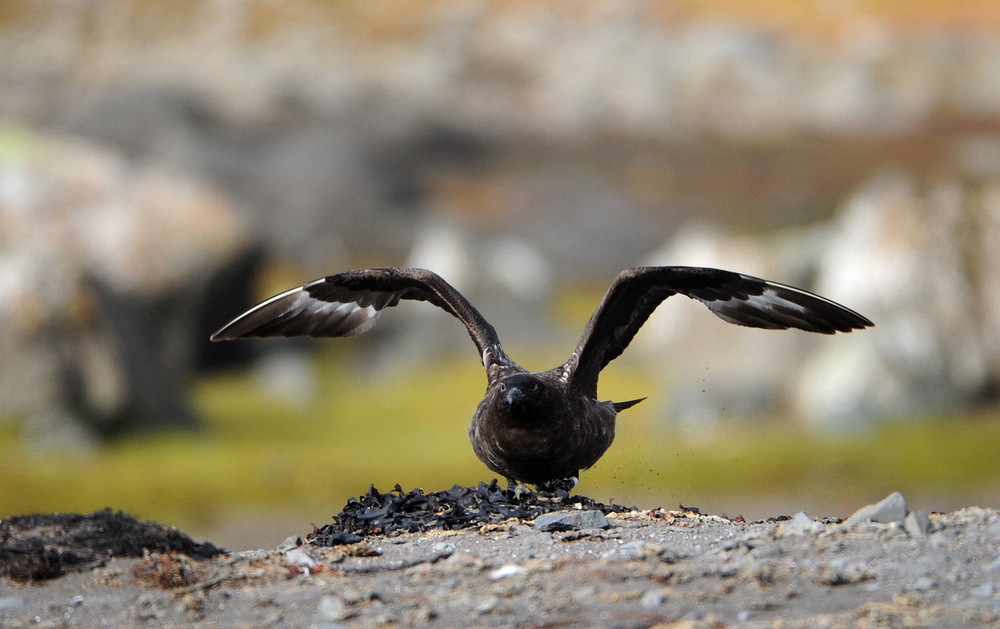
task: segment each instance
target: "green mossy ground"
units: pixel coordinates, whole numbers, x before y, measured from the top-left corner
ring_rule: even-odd
[[[295,407],[264,397],[251,374],[232,374],[204,379],[194,385],[194,398],[207,426],[202,432],[141,436],[108,444],[84,455],[29,451],[18,433],[16,422],[0,423],[0,516],[31,512],[72,511],[87,512],[107,506],[180,527],[208,528],[231,512],[287,512],[308,515],[318,526],[368,486],[443,489],[457,483],[469,485],[494,476],[474,457],[466,436],[467,425],[486,383],[480,366],[463,355],[418,371],[362,377],[349,368],[350,358],[326,353],[315,361],[320,394],[310,402]],[[831,501],[864,501],[896,489],[918,495],[991,495],[1000,480],[1000,418],[994,414],[885,423],[862,434],[836,438],[813,434],[789,421],[731,420],[709,434],[690,435],[655,420],[655,404],[647,402],[621,416],[616,444],[595,468],[584,473],[579,491],[598,500],[613,500],[649,507],[694,504],[713,512],[728,509],[719,496],[829,496]],[[623,399],[657,393],[645,370],[625,364],[611,368],[602,380],[602,398]]]

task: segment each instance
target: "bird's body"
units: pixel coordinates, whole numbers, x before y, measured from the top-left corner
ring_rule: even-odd
[[[474,451],[487,467],[511,481],[541,484],[573,477],[599,460],[614,440],[617,413],[641,401],[613,402],[597,400],[597,376],[610,361],[620,355],[655,308],[670,295],[681,294],[704,303],[719,317],[734,324],[773,329],[795,328],[820,333],[848,332],[873,325],[867,318],[822,297],[796,288],[728,271],[695,267],[638,267],[619,274],[588,323],[574,352],[566,362],[552,370],[530,373],[506,356],[495,330],[459,292],[433,272],[421,269],[397,268],[362,269],[325,277],[268,299],[236,318],[213,335],[212,340],[282,336],[344,337],[358,335],[372,328],[385,308],[397,305],[400,300],[429,301],[464,322],[487,370],[487,390],[474,415],[469,432]]]
[[[607,451],[614,438],[617,412],[613,403],[578,394],[563,381],[561,368],[539,373],[516,373],[498,381],[497,385],[488,388],[473,417],[469,432],[474,451],[487,467],[509,479],[535,484],[576,476],[580,470],[589,468]]]

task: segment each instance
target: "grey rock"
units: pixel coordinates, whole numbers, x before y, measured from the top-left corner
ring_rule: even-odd
[[[478,615],[485,615],[494,611],[499,603],[499,599],[495,596],[489,596],[480,600],[475,604],[474,609]]]
[[[323,564],[317,556],[303,548],[295,548],[285,553],[286,562],[291,565],[304,567],[311,570],[319,567]]]
[[[901,568],[905,574],[908,574],[911,579],[915,581],[925,577],[931,578],[942,573],[946,568],[948,564],[948,553],[928,551],[910,561],[906,562]]]
[[[947,550],[952,548],[956,545],[958,538],[961,534],[961,531],[957,529],[946,529],[935,532],[929,536],[929,541],[931,548]]]
[[[217,188],[152,163],[143,166],[121,154],[79,139],[0,129],[5,158],[0,166],[0,181],[17,181],[18,194],[11,198],[9,184],[0,191],[0,224],[20,226],[5,234],[4,249],[6,263],[0,303],[32,303],[31,315],[20,314],[23,308],[3,308],[0,323],[5,332],[0,338],[0,412],[30,418],[27,435],[43,448],[78,450],[111,433],[197,427],[199,422],[182,386],[196,367],[199,304],[211,297],[210,278],[233,268],[250,243],[235,205],[226,200]],[[93,317],[79,317],[67,295],[86,294]],[[33,329],[30,320],[68,322],[58,330]],[[12,143],[12,132],[23,138]]]
[[[914,591],[927,591],[936,588],[938,584],[936,580],[929,576],[925,576],[917,579],[913,584],[910,589]]]
[[[639,559],[643,559],[649,555],[656,552],[656,549],[648,548],[648,544],[642,540],[635,541],[626,543],[619,546],[602,554],[602,558],[623,561]]]
[[[983,572],[993,572],[1000,571],[1000,555],[999,555],[988,563],[983,566]]]
[[[866,560],[857,558],[844,558],[832,562],[827,566],[820,566],[817,571],[814,580],[823,585],[838,586],[848,584],[856,584],[875,579],[876,575],[870,570]]]
[[[665,547],[656,551],[656,557],[665,564],[674,564],[686,559],[689,555],[673,548]]]
[[[652,610],[662,606],[666,599],[666,598],[662,591],[658,590],[649,590],[640,598],[640,605],[645,609]]]
[[[850,528],[865,522],[872,522],[886,524],[906,519],[907,511],[906,500],[900,492],[896,491],[891,494],[881,501],[875,504],[866,505],[855,512],[843,523],[843,527]]]
[[[453,554],[455,550],[455,546],[453,544],[445,542],[438,542],[432,545],[432,550],[438,554],[441,559],[449,557]]]
[[[773,557],[778,557],[784,554],[785,552],[780,543],[769,541],[763,541],[761,542],[755,542],[750,551],[753,558],[758,559]]]
[[[905,530],[913,537],[917,537],[931,532],[932,528],[932,524],[926,512],[920,511],[908,513],[904,521]]]
[[[594,510],[586,511],[573,511],[544,514],[536,518],[533,523],[538,530],[546,532],[591,529],[603,529],[610,528],[610,524],[602,512]]]
[[[337,622],[345,620],[352,615],[345,601],[338,596],[327,594],[322,597],[318,606],[317,611],[323,619],[332,622]]]
[[[778,530],[778,537],[797,536],[801,536],[817,534],[825,530],[825,525],[821,522],[815,521],[804,512],[800,511],[790,520],[782,523]]]
[[[897,521],[886,525],[885,532],[886,539],[905,538],[909,538],[910,536],[902,521]]]
[[[269,552],[263,549],[255,549],[251,550],[243,551],[236,553],[237,557],[251,561],[262,561],[268,558]]]
[[[985,599],[992,598],[997,591],[997,586],[992,583],[985,583],[968,591],[969,595],[974,598],[978,598]]]
[[[0,597],[0,610],[6,609],[10,609],[24,605],[25,601],[23,597],[17,596],[7,596],[5,597]]]

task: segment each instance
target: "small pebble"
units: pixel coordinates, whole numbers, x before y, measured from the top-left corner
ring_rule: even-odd
[[[982,568],[984,572],[995,572],[1000,570],[1000,556],[998,556],[994,559],[986,564]]]
[[[926,512],[920,511],[916,511],[908,514],[904,521],[905,530],[913,537],[917,537],[931,532],[932,526],[930,519]]]
[[[591,529],[605,529],[610,527],[610,523],[601,511],[592,510],[578,511],[548,513],[538,516],[533,522],[536,529],[546,532]]]
[[[662,606],[666,598],[660,590],[649,590],[640,598],[640,605],[645,609],[652,610]]]
[[[932,578],[928,576],[924,576],[917,579],[910,588],[915,591],[925,591],[933,589],[937,587],[937,582]]]
[[[842,526],[848,528],[866,522],[872,522],[886,524],[893,522],[904,520],[907,514],[907,507],[906,500],[899,491],[892,493],[880,502],[862,507],[846,519]]]
[[[656,555],[659,560],[667,564],[676,564],[689,556],[687,554],[668,547],[667,548],[663,548],[657,551]]]
[[[295,548],[285,553],[286,562],[292,565],[301,566],[311,569],[318,568],[321,564],[319,558],[303,548]]]
[[[886,527],[885,534],[888,539],[907,537],[911,537],[907,529],[902,522],[897,521],[891,523]]]
[[[318,606],[318,612],[323,619],[332,622],[338,622],[346,619],[351,615],[344,600],[334,595],[328,594],[322,597]]]
[[[799,511],[791,520],[781,523],[778,532],[778,537],[797,536],[802,536],[816,534],[825,530],[825,525],[821,522],[815,521],[807,515],[804,511]]]
[[[261,561],[267,559],[269,555],[268,551],[263,549],[257,549],[253,550],[243,551],[236,553],[238,557],[252,561]]]
[[[490,573],[490,578],[493,580],[497,580],[516,575],[523,574],[527,571],[524,568],[515,564],[505,564],[505,565],[497,569]]]
[[[997,591],[997,587],[992,583],[985,583],[968,591],[969,595],[975,598],[991,598]]]
[[[494,596],[490,596],[481,600],[475,604],[474,609],[478,615],[483,615],[491,613],[499,603],[499,599]]]
[[[432,550],[440,555],[444,558],[452,555],[455,551],[455,547],[453,544],[445,542],[438,542],[432,545]]]

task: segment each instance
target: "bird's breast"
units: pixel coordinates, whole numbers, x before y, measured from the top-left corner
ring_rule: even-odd
[[[609,404],[562,404],[513,417],[502,405],[493,405],[484,400],[474,416],[470,430],[470,440],[477,455],[490,469],[507,477],[531,483],[563,479],[593,465],[604,453],[614,440],[615,413]]]

